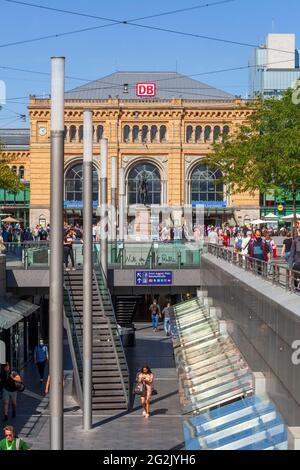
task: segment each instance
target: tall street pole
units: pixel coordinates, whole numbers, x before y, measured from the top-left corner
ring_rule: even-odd
[[[50,352],[50,375],[51,379],[50,402],[50,450],[63,450],[63,444],[63,284],[64,280],[63,273],[63,206],[64,200],[63,196],[64,190],[64,89],[65,57],[52,57],[51,62],[51,172],[50,185],[51,191],[50,214],[51,229],[50,246],[50,299],[49,310],[50,336],[49,340]]]
[[[112,156],[111,159],[111,239],[114,243],[116,240],[116,221],[117,199],[117,156]]]
[[[119,239],[120,241],[124,241],[125,218],[125,180],[124,169],[120,167],[119,178]]]
[[[83,227],[84,233],[83,256],[83,427],[86,431],[92,429],[92,271],[93,273],[92,264],[93,247],[92,240],[92,167],[93,145],[93,134],[92,111],[84,111],[83,116],[84,120],[83,135],[83,142],[84,146],[83,157],[83,198],[84,202],[83,211]]]
[[[101,139],[100,146],[100,189],[101,193],[100,202],[100,212],[101,216],[100,227],[101,259],[101,263],[104,274],[104,283],[107,279],[107,269],[108,247],[108,234],[107,211],[107,174],[108,152],[108,139]]]

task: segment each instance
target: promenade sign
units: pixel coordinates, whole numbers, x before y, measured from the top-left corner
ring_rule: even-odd
[[[172,271],[136,271],[135,274],[135,283],[136,285],[145,286],[145,285],[149,286],[153,286],[172,285]]]

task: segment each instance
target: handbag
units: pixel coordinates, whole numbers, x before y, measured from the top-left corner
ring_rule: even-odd
[[[144,383],[136,383],[135,387],[134,388],[134,394],[141,396],[144,396],[146,392],[146,387]]]
[[[154,388],[153,387],[152,392],[151,394],[154,395],[158,395],[158,391]]]
[[[23,392],[25,390],[25,386],[23,382],[21,381],[16,381],[15,379],[15,390],[19,392]]]

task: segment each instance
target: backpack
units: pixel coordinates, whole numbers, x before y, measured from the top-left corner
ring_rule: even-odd
[[[236,248],[239,252],[242,248],[242,240],[243,242],[242,238],[239,238],[236,244]]]

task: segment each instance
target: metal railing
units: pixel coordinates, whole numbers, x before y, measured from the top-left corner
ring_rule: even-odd
[[[203,245],[198,242],[179,240],[181,241],[155,242],[137,242],[131,241],[123,243],[113,242],[108,242],[108,267],[111,269],[133,269],[137,268],[150,269],[177,269],[192,268],[196,269],[200,267]],[[35,242],[19,242],[5,243],[5,251],[1,252],[6,255],[6,260],[7,268],[32,269],[48,269],[50,262],[50,245],[48,241],[37,241]],[[76,265],[83,265],[82,243],[76,241],[73,245],[74,260]],[[100,242],[93,242],[93,251],[100,253]]]
[[[117,321],[115,331],[113,331],[110,318],[106,314],[105,306],[104,305],[96,272],[95,269],[93,273],[95,282],[101,308],[106,318],[107,323],[112,346],[115,354],[118,359],[117,364],[125,398],[126,398],[126,404],[129,409],[129,388],[126,387],[125,381],[125,377],[127,378],[129,384],[129,372],[126,358],[122,343],[119,334],[117,326]],[[119,346],[121,347],[122,355],[125,361],[126,369],[126,374],[122,369],[120,363],[120,356],[117,350],[116,337],[118,337],[119,341]],[[102,277],[103,281],[105,281],[103,271],[100,263],[98,268],[99,272]],[[111,302],[112,313],[115,318],[112,301],[109,292],[110,304]],[[105,291],[110,291],[105,286],[104,284]]]
[[[270,282],[274,285],[284,288],[288,291],[300,294],[300,272],[292,269],[277,262],[272,260],[268,262],[259,259],[248,257],[250,256],[234,252],[233,250],[214,244],[207,244],[205,246],[208,253],[213,255],[230,263],[265,280]]]
[[[66,307],[64,307],[64,311],[66,322],[66,327],[67,333],[69,337],[69,344],[73,365],[73,370],[77,395],[79,403],[82,408],[83,398],[82,381],[83,361],[81,349],[81,346],[77,332],[77,326],[75,322],[74,315],[75,308],[69,288],[64,284],[64,289],[67,294],[70,311],[69,316],[66,311]],[[76,347],[74,344],[74,339],[76,343]],[[82,331],[82,325],[81,328]]]

